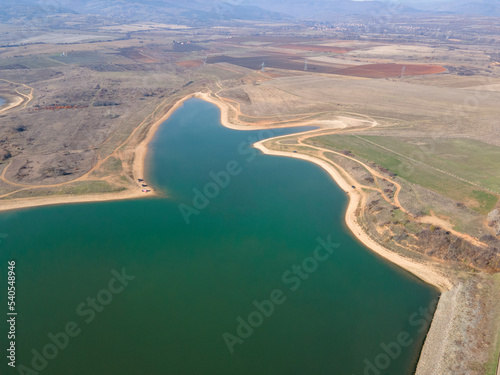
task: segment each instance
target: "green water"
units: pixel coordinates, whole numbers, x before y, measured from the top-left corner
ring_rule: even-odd
[[[342,222],[347,197],[318,166],[299,160],[263,155],[247,146],[259,137],[296,132],[292,129],[263,134],[230,130],[220,126],[218,109],[209,103],[194,99],[188,101],[161,127],[151,147],[148,182],[167,192],[172,198],[49,207],[10,212],[0,215],[0,238],[1,313],[7,313],[6,284],[7,260],[15,259],[17,279],[16,364],[32,368],[32,357],[40,353],[54,359],[45,360],[35,357],[35,366],[46,367],[41,371],[33,372],[7,367],[7,357],[3,356],[0,374],[107,375],[171,374],[176,375],[221,375],[364,374],[412,375],[428,324],[418,310],[431,305],[437,293],[408,274],[381,260],[353,239]],[[229,161],[232,171],[237,171],[205,207],[185,221],[179,210],[180,203],[192,206],[193,189],[203,190],[212,180],[210,173],[226,170]],[[222,337],[237,337],[238,317],[247,320],[249,313],[254,320],[253,334],[231,345],[232,353]],[[254,301],[268,300],[274,290],[274,312],[267,317],[255,313]],[[328,240],[340,244],[330,253],[321,247],[321,261],[310,263],[319,239]],[[112,270],[123,270],[135,279],[111,285],[116,294],[104,291],[113,277]],[[74,337],[59,335],[61,349],[46,345],[52,342],[48,335],[64,331],[66,326]],[[2,354],[7,352],[7,325],[4,317],[0,325]],[[399,352],[392,344],[392,359],[381,347],[399,339],[406,343]],[[98,295],[106,306],[96,305],[99,312],[90,313],[87,299]],[[291,275],[292,266],[304,264],[308,271],[300,270],[303,280]],[[378,364],[379,368],[367,370],[367,361]]]

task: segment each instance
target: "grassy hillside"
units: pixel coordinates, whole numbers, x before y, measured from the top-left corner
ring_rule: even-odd
[[[358,158],[366,161],[370,161],[387,169],[391,172],[408,181],[419,185],[462,203],[475,210],[484,214],[492,210],[498,201],[498,191],[500,191],[500,148],[482,142],[466,139],[442,139],[371,136],[343,135],[329,135],[312,139],[311,141],[338,151],[348,150]]]

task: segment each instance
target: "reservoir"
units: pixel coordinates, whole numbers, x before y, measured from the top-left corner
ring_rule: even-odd
[[[264,155],[250,146],[259,139],[304,130],[238,131],[221,127],[218,107],[198,99],[187,100],[159,129],[149,149],[147,182],[166,196],[141,200],[43,207],[0,214],[0,286],[6,291],[8,260],[16,261],[16,369],[7,366],[4,355],[1,374],[30,374],[21,365],[42,374],[59,375],[105,374],[110,375],[294,375],[364,375],[409,375],[413,373],[438,295],[437,291],[370,252],[353,238],[343,222],[348,197],[320,167],[302,160]],[[7,321],[0,322],[2,353],[7,352]],[[0,303],[5,316],[8,300],[3,292]]]

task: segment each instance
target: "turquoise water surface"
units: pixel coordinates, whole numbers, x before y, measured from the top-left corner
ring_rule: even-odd
[[[347,202],[345,193],[317,165],[294,159],[264,155],[249,146],[258,139],[300,131],[296,129],[242,132],[221,127],[218,108],[206,102],[191,98],[162,125],[150,148],[146,183],[166,193],[168,198],[36,208],[0,214],[1,312],[7,316],[7,261],[16,261],[16,369],[10,367],[4,355],[0,374],[88,375],[93,374],[120,375],[158,374],[189,375],[389,374],[394,375],[412,374],[429,324],[424,308],[433,312],[437,292],[405,272],[377,257],[352,237],[342,220]],[[9,347],[7,318],[0,323],[2,353]]]

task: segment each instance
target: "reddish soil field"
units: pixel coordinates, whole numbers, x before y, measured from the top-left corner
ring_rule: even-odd
[[[199,66],[203,64],[203,61],[201,60],[189,60],[185,61],[180,61],[176,63],[176,65],[187,68],[194,68]]]
[[[307,51],[320,52],[341,53],[345,53],[350,51],[351,49],[346,48],[342,47],[324,46],[318,45],[296,44],[286,44],[284,45],[277,45],[276,47],[299,50]]]
[[[336,74],[355,76],[370,78],[388,78],[401,76],[404,67],[405,67],[404,76],[421,75],[427,75],[441,73],[447,69],[439,65],[409,64],[371,64],[359,66],[351,67],[339,70]]]
[[[316,62],[308,62],[308,72],[319,73],[333,74],[371,78],[391,78],[400,77],[402,73],[403,67],[405,67],[405,76],[420,75],[427,75],[445,72],[447,68],[437,65],[415,64],[371,64],[356,66],[345,67],[345,65],[323,64]],[[255,70],[260,70],[263,62],[266,68],[273,68],[298,71],[304,71],[305,63],[305,58],[296,56],[283,54],[270,54],[266,56],[249,56],[245,57],[217,56],[209,56],[207,60],[208,64],[223,62]]]

